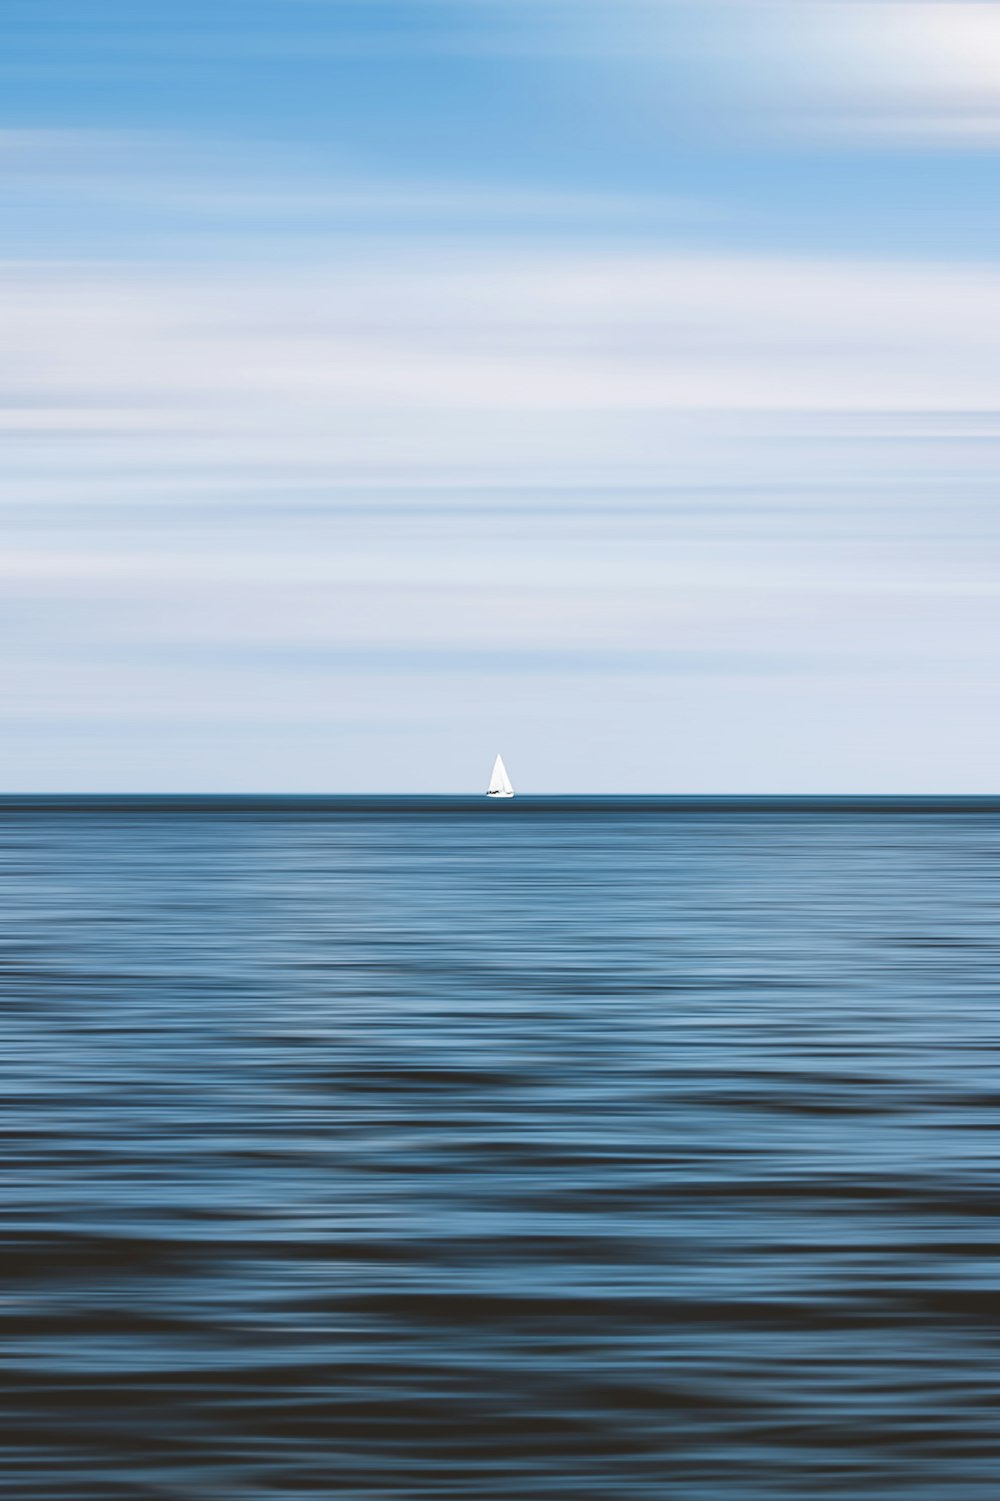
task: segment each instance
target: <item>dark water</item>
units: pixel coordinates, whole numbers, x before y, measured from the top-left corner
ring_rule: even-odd
[[[4,1495],[25,1499],[292,1501],[296,1498],[585,1498],[749,1501],[814,1497],[959,1501],[1000,1496],[1000,1076],[1000,805],[706,806],[661,803],[143,802],[0,805],[0,945],[3,1172],[0,1202],[0,1351]]]

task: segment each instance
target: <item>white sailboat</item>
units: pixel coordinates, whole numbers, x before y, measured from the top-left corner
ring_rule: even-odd
[[[509,778],[501,756],[498,754],[494,764],[487,795],[491,797],[514,797],[514,790]]]

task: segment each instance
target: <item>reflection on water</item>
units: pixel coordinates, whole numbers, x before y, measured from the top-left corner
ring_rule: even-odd
[[[996,1498],[1000,1484],[1000,1196],[997,1183],[1000,810],[516,802],[6,803],[0,810],[3,1179],[0,1203],[0,1333],[6,1485],[23,1501],[163,1497],[199,1501],[598,1497],[733,1501],[796,1497]]]

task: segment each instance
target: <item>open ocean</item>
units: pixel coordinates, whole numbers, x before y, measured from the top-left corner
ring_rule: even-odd
[[[19,799],[0,803],[0,1359],[3,1493],[19,1501],[354,1501],[548,1501],[548,1497],[662,1501],[971,1501],[1000,1495],[1000,802],[890,802],[478,799]]]

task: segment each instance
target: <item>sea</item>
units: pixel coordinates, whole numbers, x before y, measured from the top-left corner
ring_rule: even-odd
[[[432,798],[25,798],[0,801],[0,1492],[19,1501],[477,1501],[882,1501],[997,1501],[1000,1467],[1000,800],[446,799]]]

